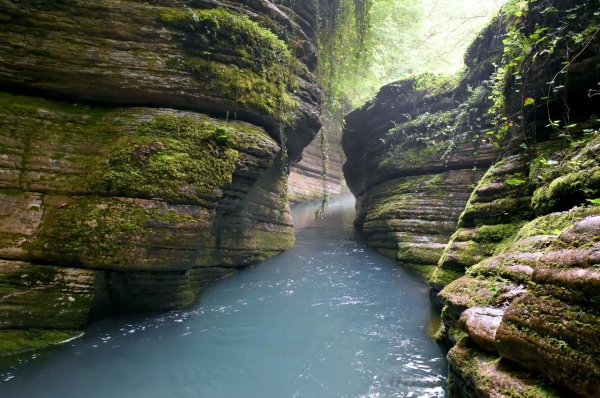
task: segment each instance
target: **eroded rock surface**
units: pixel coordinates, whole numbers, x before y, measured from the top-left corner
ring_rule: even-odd
[[[302,1],[285,6],[266,1],[152,1],[114,0],[40,1],[0,0],[0,287],[1,335],[0,355],[44,345],[71,337],[95,318],[113,312],[167,309],[189,304],[208,283],[291,247],[295,239],[287,199],[287,171],[320,129],[320,89],[311,72],[316,65],[315,37],[318,21],[314,2]]]
[[[335,196],[341,193],[343,176],[342,174],[343,156],[341,145],[341,139],[336,131],[328,130],[322,130],[317,136],[305,149],[302,155],[300,162],[293,167],[288,180],[290,192],[289,199],[293,202],[299,202],[318,199],[322,199],[324,195]],[[323,145],[321,136],[324,132],[327,134],[327,142]]]
[[[357,225],[366,231],[370,244],[404,263],[437,263],[429,282],[436,301],[443,306],[439,341],[449,347],[450,390],[454,395],[473,397],[525,397],[568,396],[596,397],[600,395],[599,307],[600,223],[600,181],[598,177],[600,124],[597,113],[600,97],[595,95],[600,77],[597,3],[590,1],[534,1],[510,2],[468,50],[466,57],[467,70],[456,89],[448,91],[442,87],[436,96],[422,90],[419,79],[395,83],[383,89],[375,100],[350,115],[344,140],[348,161],[344,169],[350,187],[359,199]],[[465,128],[464,115],[454,109],[458,97],[469,102],[480,91],[488,101],[479,102],[467,120],[482,121],[482,130]],[[446,248],[406,259],[398,248],[415,246],[417,239]],[[473,175],[476,180],[468,190],[465,181],[448,177],[448,173],[464,172],[475,163],[483,174]],[[492,139],[498,151],[476,149],[472,141],[484,142]],[[453,129],[441,135],[439,120]],[[468,97],[460,97],[461,87],[470,86]],[[427,193],[441,187],[438,198]],[[531,45],[525,49],[517,45],[526,41]]]
[[[347,116],[343,139],[343,146],[348,160],[344,166],[344,173],[348,186],[357,198],[357,211],[356,226],[365,232],[369,244],[406,265],[414,267],[423,274],[429,274],[440,258],[473,189],[485,171],[497,158],[498,152],[485,137],[491,126],[491,118],[483,111],[489,107],[490,86],[482,81],[490,76],[467,74],[462,81],[448,81],[429,75],[412,78],[383,87],[375,98]],[[498,49],[480,39],[473,45],[483,47],[481,54],[488,56],[479,62],[490,66],[498,57]]]

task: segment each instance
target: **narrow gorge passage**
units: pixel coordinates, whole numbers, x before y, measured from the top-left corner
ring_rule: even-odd
[[[213,285],[202,295],[200,303],[188,309],[149,316],[129,316],[105,320],[91,326],[83,338],[31,359],[31,353],[23,363],[1,373],[0,396],[5,397],[210,397],[214,398],[237,397],[443,397],[447,364],[443,354],[427,333],[431,315],[427,285],[391,260],[364,246],[353,230],[354,200],[348,195],[334,201],[324,219],[314,220],[315,204],[298,205],[293,211],[297,230],[297,244],[292,250]]]

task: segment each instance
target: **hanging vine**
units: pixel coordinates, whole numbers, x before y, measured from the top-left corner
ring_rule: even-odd
[[[329,189],[330,152],[329,137],[341,137],[343,119],[344,115],[350,111],[352,106],[345,90],[349,82],[356,78],[362,70],[367,68],[367,57],[363,56],[365,51],[365,45],[368,34],[368,16],[372,0],[339,0],[333,1],[317,0],[316,4],[319,16],[318,49],[319,62],[317,70],[317,76],[324,89],[324,99],[322,116],[323,126],[320,132],[320,138],[322,194],[321,204],[315,213],[317,218],[323,216],[331,198],[331,193]]]

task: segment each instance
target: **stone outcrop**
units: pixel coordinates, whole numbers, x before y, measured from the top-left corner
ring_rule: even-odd
[[[457,222],[443,251],[428,261],[438,264],[429,281],[436,301],[442,305],[442,327],[437,336],[449,349],[449,390],[457,396],[479,397],[566,396],[596,397],[600,395],[600,316],[598,299],[600,252],[599,164],[600,124],[596,113],[600,103],[598,95],[600,40],[598,7],[594,1],[533,1],[508,3],[467,52],[467,70],[456,90],[448,94],[452,99],[469,80],[471,96],[482,89],[489,100],[473,111],[473,118],[485,121],[488,132],[474,139],[492,138],[499,156],[490,167],[481,159],[477,165],[485,174],[465,193],[459,214],[449,209],[456,205],[456,188],[446,186],[435,202],[415,202],[415,195],[424,191],[413,180],[402,186],[393,178],[419,170],[423,176],[455,186],[445,170],[427,159],[424,145],[410,163],[402,160],[414,149],[407,142],[437,137],[438,126],[430,122],[408,131],[405,119],[418,120],[444,114],[437,101],[424,108],[419,92],[418,81],[410,80],[387,86],[373,102],[349,116],[344,146],[348,160],[344,170],[350,187],[359,197],[357,224],[364,229],[371,244],[406,263],[396,247],[414,245],[416,238],[398,233],[421,227],[423,216],[441,208],[448,222]],[[469,130],[461,126],[450,133],[445,147],[453,149],[444,159],[449,166],[466,158],[454,151]],[[429,243],[434,230],[443,230],[438,217],[436,229],[419,230],[419,235]],[[450,114],[447,125],[457,125],[462,115]],[[429,146],[440,163],[446,151]],[[386,92],[405,86],[383,103]],[[408,132],[405,138],[393,140],[397,131]],[[387,169],[381,167],[387,158],[393,160]],[[484,59],[492,60],[499,68],[490,67]],[[387,237],[387,245],[381,245],[379,236]],[[394,142],[386,147],[386,139]]]
[[[491,127],[489,118],[481,115],[488,102],[489,87],[481,86],[474,91],[467,90],[468,80],[458,86],[453,82],[440,82],[433,76],[426,75],[416,78],[412,78],[385,86],[374,99],[347,116],[343,139],[343,147],[348,159],[344,167],[345,178],[350,189],[357,198],[357,211],[356,226],[365,233],[369,244],[405,265],[414,267],[417,271],[428,274],[438,262],[475,185],[485,170],[498,157],[498,151],[482,138]]]
[[[293,246],[293,226],[287,201],[287,171],[320,129],[320,90],[311,73],[316,65],[317,16],[313,1],[301,1],[285,6],[265,1],[152,1],[114,0],[40,1],[0,0],[0,261],[0,355],[45,345],[74,335],[92,320],[113,312],[167,309],[191,303],[206,284]]]
[[[449,365],[448,384],[448,389],[450,396],[461,397],[532,397],[557,398],[566,396],[559,390],[546,385],[540,379],[529,372],[514,366],[510,361],[506,361],[488,353],[483,352],[468,339],[463,339],[448,354]]]

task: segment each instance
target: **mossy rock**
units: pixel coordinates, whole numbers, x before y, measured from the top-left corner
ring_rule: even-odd
[[[303,66],[289,49],[287,44],[268,29],[243,14],[233,12],[223,8],[211,9],[185,9],[163,8],[158,11],[159,18],[169,27],[186,33],[182,41],[186,56],[173,64],[187,71],[205,83],[203,87],[210,93],[230,97],[243,104],[277,117],[297,109],[300,103],[292,94],[302,82],[296,75],[300,73],[307,74]],[[228,62],[224,54],[212,54],[212,48],[223,48],[236,55],[236,62]],[[206,43],[200,49],[196,43]]]
[[[4,357],[48,347],[54,345],[60,344],[81,335],[81,331],[67,330],[52,330],[30,329],[28,330],[0,330],[0,357]]]
[[[596,167],[592,169],[568,174],[554,179],[549,185],[540,187],[536,190],[532,199],[532,206],[538,214],[545,214],[554,211],[566,210],[574,206],[586,203],[586,199],[597,199],[600,195],[600,167]]]
[[[127,269],[144,267],[175,268],[185,268],[194,263],[194,257],[177,260],[169,257],[162,258],[159,250],[154,250],[154,256],[147,255],[153,246],[166,246],[170,243],[175,247],[186,243],[186,239],[178,243],[177,235],[182,234],[182,239],[193,230],[192,238],[198,241],[195,251],[200,255],[203,250],[214,250],[214,240],[206,226],[208,214],[199,213],[183,207],[169,206],[162,202],[137,199],[86,196],[82,197],[46,197],[46,212],[41,229],[36,239],[28,245],[30,252],[41,259],[46,258],[72,265],[84,265],[97,268],[114,267]]]
[[[443,288],[464,275],[464,270],[463,272],[450,269],[441,268],[438,266],[432,273],[428,281],[431,287],[437,292],[441,291]]]
[[[15,261],[0,260],[0,329],[29,329],[80,330],[89,323],[95,316],[94,311],[104,311],[108,305],[103,289],[104,283],[104,273],[98,271],[42,265]]]
[[[264,129],[243,122],[218,120],[201,114],[164,109],[133,108],[129,109],[113,109],[74,105],[28,97],[0,93],[0,115],[4,116],[9,124],[21,126],[19,130],[0,126],[0,133],[9,143],[14,142],[6,151],[14,153],[18,180],[13,182],[15,188],[61,193],[79,193],[162,199],[170,202],[208,205],[223,196],[223,190],[231,184],[235,172],[241,169],[256,173],[269,166],[280,148]]]
[[[439,293],[439,296],[456,308],[465,309],[475,307],[480,307],[495,306],[501,304],[504,295],[511,292],[511,290],[519,290],[518,286],[511,280],[499,277],[489,277],[465,275],[445,286],[443,290]]]
[[[409,264],[403,265],[408,269],[413,272],[425,281],[428,281],[437,268],[436,265]]]
[[[449,385],[450,392],[461,396],[492,396],[514,398],[558,398],[563,396],[560,391],[550,385],[549,381],[521,369],[495,355],[481,352],[470,339],[464,338],[447,354],[450,366]]]
[[[233,175],[237,168],[240,157],[239,151],[235,149],[236,133],[235,128],[240,124],[221,126],[198,118],[165,114],[154,116],[152,120],[141,124],[134,135],[126,135],[117,140],[108,151],[108,162],[96,172],[95,178],[96,190],[118,196],[153,198],[159,198],[173,202],[201,202],[207,198],[222,196],[222,190],[232,182]]]
[[[590,216],[596,216],[600,214],[600,208],[596,206],[589,206],[572,209],[568,211],[553,213],[538,217],[521,227],[515,236],[512,244],[530,237],[539,236],[546,236],[557,237],[580,221]]]
[[[561,292],[564,288],[555,289],[547,285],[536,285],[527,294],[513,302],[508,308],[496,335],[496,345],[503,356],[529,369],[535,370],[584,397],[596,397],[600,391],[600,359],[598,326],[600,321],[600,316],[593,305],[568,302],[558,299],[555,290]]]
[[[271,135],[282,143],[279,130],[286,130],[294,160],[319,129],[318,112],[321,93],[310,71],[290,48],[297,44],[290,41],[305,41],[303,29],[311,30],[311,24],[292,24],[285,13],[293,14],[292,8],[284,8],[280,15],[259,4],[223,4],[194,8],[174,2],[155,4],[146,2],[119,0],[104,4],[100,7],[93,1],[83,0],[74,5],[64,4],[60,7],[46,7],[38,2],[34,4],[12,1],[5,1],[6,44],[0,62],[6,71],[2,78],[5,88],[42,92],[49,96],[65,98],[75,102],[90,102],[106,104],[147,104],[152,106],[194,110],[200,112],[248,121],[268,129]],[[112,29],[96,21],[110,21]]]

